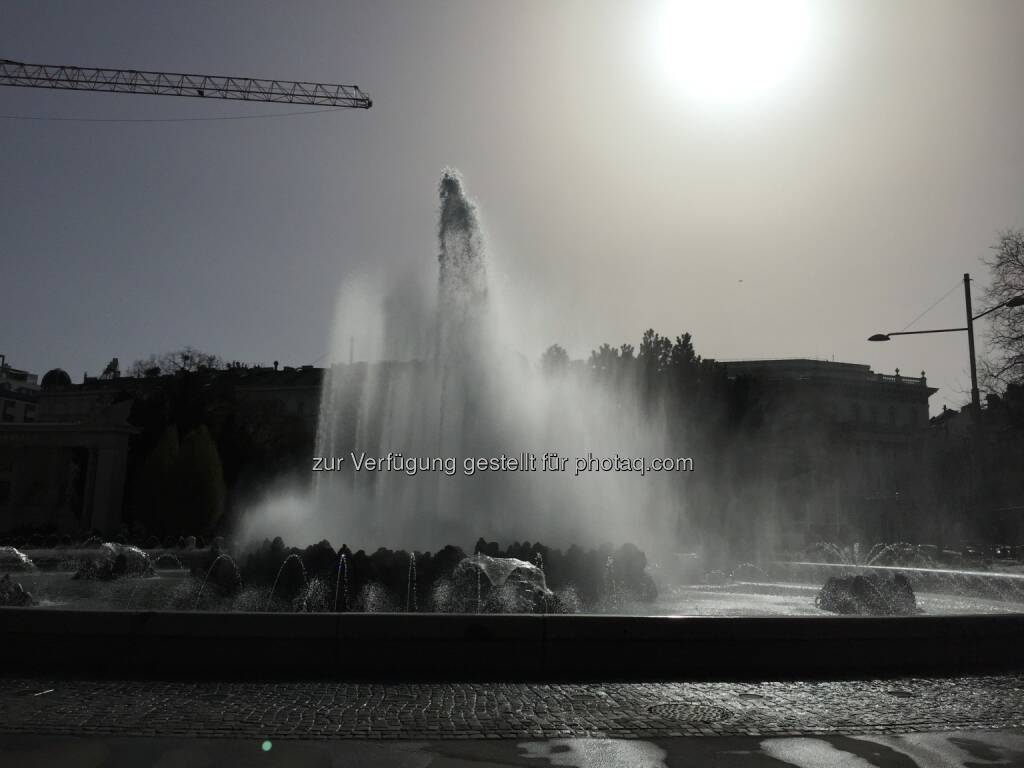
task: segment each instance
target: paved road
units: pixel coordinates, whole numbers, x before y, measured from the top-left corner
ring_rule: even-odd
[[[291,740],[274,742],[232,739],[190,739],[183,737],[68,737],[0,736],[0,768],[222,768],[352,768],[490,768],[564,766],[582,768],[844,768],[980,768],[984,766],[1024,766],[1024,730],[847,737],[687,737],[647,741],[606,739],[389,741],[334,740],[322,741]]]
[[[820,682],[576,684],[509,684],[489,683],[383,684],[320,681],[274,682],[83,680],[0,678],[0,734],[124,737],[128,736],[217,738],[228,737],[250,741],[297,739],[409,739],[421,740],[598,738],[603,739],[652,739],[691,736],[768,736],[773,737],[883,735],[1024,727],[1024,675],[1010,676]]]

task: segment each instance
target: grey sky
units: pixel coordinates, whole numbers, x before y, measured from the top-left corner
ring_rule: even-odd
[[[967,400],[966,339],[948,334],[871,345],[863,340],[875,330],[899,330],[969,271],[985,283],[981,257],[1003,227],[1024,226],[1023,2],[816,2],[812,8],[811,48],[786,85],[767,98],[726,108],[695,102],[667,84],[650,49],[658,2],[131,2],[7,2],[0,3],[0,56],[24,61],[357,83],[375,98],[374,109],[275,119],[174,123],[89,123],[0,120],[0,349],[12,364],[39,372],[62,366],[77,380],[117,355],[123,363],[190,343],[234,360],[303,364],[321,358],[327,346],[338,283],[371,263],[399,264],[435,260],[436,183],[444,165],[459,167],[481,212],[510,293],[531,299],[522,323],[538,344],[560,342],[577,358],[603,342],[636,342],[647,326],[670,335],[689,330],[700,353],[717,358],[819,355],[916,375],[923,368],[939,391],[932,408]],[[0,88],[0,114],[137,118],[264,114],[296,108],[180,99]],[[955,292],[914,327],[944,327],[963,323],[962,294]]]

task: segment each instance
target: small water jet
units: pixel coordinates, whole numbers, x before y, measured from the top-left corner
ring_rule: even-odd
[[[927,553],[927,548],[906,542],[889,543],[881,542],[872,545],[866,552],[858,541],[848,546],[840,546],[832,542],[820,541],[805,549],[808,555],[817,554],[823,556],[826,562],[848,566],[905,565],[919,565],[927,567],[936,565],[936,561]]]
[[[417,605],[417,596],[416,592],[417,588],[416,577],[416,563],[415,552],[409,553],[409,564],[407,582],[407,589],[406,612],[415,612],[418,610]]]
[[[603,579],[603,594],[601,600],[603,610],[607,612],[618,612],[622,607],[624,603],[624,597],[623,592],[620,588],[616,578],[616,562],[613,555],[609,555],[606,560],[604,568]]]
[[[349,610],[349,585],[348,562],[345,554],[341,552],[338,559],[333,607],[334,612],[338,612],[338,606],[339,588],[343,588],[344,608],[346,612]]]
[[[542,553],[537,552],[534,559],[534,563],[542,575],[544,574],[544,561]],[[548,613],[550,604],[549,597],[545,594],[542,598],[542,608],[544,613]]]
[[[399,609],[391,593],[382,585],[378,582],[368,582],[363,586],[357,598],[356,610],[374,613],[390,613],[395,612]]]
[[[241,590],[242,584],[242,579],[240,571],[237,564],[230,555],[222,553],[216,556],[209,567],[206,573],[197,595],[195,603],[195,609],[198,610],[203,593],[207,584],[217,565],[222,561],[230,563],[234,571],[236,578],[237,588]]]
[[[480,566],[480,558],[481,554],[479,550],[475,553],[476,565],[476,612],[479,613],[482,609],[482,570]]]
[[[287,556],[279,568],[263,610],[268,610],[274,596],[279,581],[283,572],[289,561],[295,560],[298,564],[303,578],[304,586],[308,587],[309,580],[305,566],[300,556],[294,553]]]
[[[176,555],[169,553],[163,553],[154,558],[152,564],[155,570],[161,562],[166,561],[172,562],[178,570],[187,570],[181,560]]]
[[[300,596],[293,602],[293,608],[297,608],[300,612],[318,612],[328,610],[327,599],[327,586],[324,581],[317,577],[312,578],[301,592]]]
[[[615,576],[614,572],[615,560],[613,555],[609,555],[606,560],[604,573],[605,589],[606,594],[611,595],[616,591]]]

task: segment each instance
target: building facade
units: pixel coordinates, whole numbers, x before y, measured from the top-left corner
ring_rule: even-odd
[[[0,424],[27,423],[35,422],[39,387],[36,375],[24,370],[14,368],[8,364],[4,355],[0,355]]]
[[[921,502],[916,491],[924,440],[929,424],[928,398],[937,390],[929,386],[923,371],[920,377],[874,373],[868,365],[807,359],[729,361],[721,363],[731,378],[746,377],[756,382],[760,395],[766,453],[761,462],[765,473],[760,487],[771,494],[775,528],[786,531],[784,546],[797,547],[815,540],[846,541],[897,541],[912,534],[920,535]]]
[[[32,417],[0,420],[0,531],[46,529],[68,534],[96,529],[110,535],[131,523],[130,504],[134,481],[142,464],[154,449],[152,437],[181,416],[180,409],[209,407],[223,451],[237,449],[240,436],[282,460],[269,462],[276,466],[313,450],[323,369],[278,367],[233,366],[223,370],[204,370],[174,375],[122,376],[115,372],[73,383],[66,373],[58,369],[48,372],[31,396],[0,390],[13,397],[31,397]],[[238,461],[255,459],[244,453],[224,456],[226,473],[239,472]],[[272,470],[265,458],[257,473],[266,474]],[[20,373],[7,368],[16,382]]]

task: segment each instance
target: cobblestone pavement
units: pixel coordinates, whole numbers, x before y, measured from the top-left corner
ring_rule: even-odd
[[[298,682],[135,681],[0,678],[0,733],[130,736],[178,735],[204,737],[330,739],[475,739],[584,737],[607,738],[653,738],[702,735],[762,736],[861,735],[1024,727],[1024,675],[1007,676],[819,682],[546,684],[466,683],[384,684],[306,681]]]

